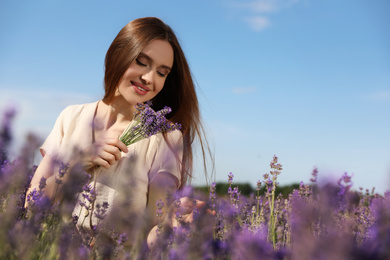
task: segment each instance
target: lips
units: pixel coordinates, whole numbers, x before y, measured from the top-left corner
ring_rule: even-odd
[[[131,81],[132,86],[133,88],[138,94],[143,95],[147,94],[150,90],[148,87],[140,83]]]

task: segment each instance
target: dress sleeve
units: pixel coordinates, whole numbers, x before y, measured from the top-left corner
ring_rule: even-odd
[[[40,148],[40,152],[42,156],[46,155],[47,154],[54,158],[55,157],[57,156],[60,150],[61,145],[64,134],[64,119],[67,112],[67,108],[66,107],[60,114],[56,121],[52,130],[41,147]]]
[[[183,141],[181,132],[179,130],[175,130],[166,134],[169,145],[162,135],[159,136],[158,145],[156,155],[153,162],[150,173],[150,182],[153,182],[153,179],[160,173],[169,173],[173,175],[177,181],[177,187],[179,187],[181,183],[181,176],[183,153]]]

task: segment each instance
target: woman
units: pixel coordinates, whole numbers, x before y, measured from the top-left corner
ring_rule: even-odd
[[[191,179],[191,174],[193,157],[192,146],[194,139],[198,137],[204,154],[202,135],[203,131],[200,120],[198,102],[190,70],[185,57],[176,37],[171,28],[157,18],[149,17],[134,20],[122,28],[108,49],[105,60],[105,75],[104,80],[105,94],[102,100],[94,103],[67,107],[58,118],[52,131],[41,148],[43,158],[31,182],[30,191],[38,188],[42,177],[47,178],[46,194],[52,198],[58,195],[56,182],[57,160],[72,164],[75,160],[75,155],[81,160],[86,170],[94,176],[91,183],[97,192],[96,199],[92,204],[80,197],[80,201],[89,205],[77,206],[73,212],[78,218],[77,225],[82,232],[90,232],[100,221],[92,213],[95,206],[109,205],[109,210],[114,211],[115,206],[114,199],[124,202],[121,207],[131,208],[131,220],[126,227],[129,232],[146,218],[152,219],[148,222],[149,230],[162,220],[156,217],[156,202],[160,199],[167,205],[166,194],[174,192],[182,187]],[[152,101],[154,110],[158,110],[168,105],[173,111],[165,117],[172,122],[181,124],[181,130],[155,135],[127,147],[118,138],[133,118],[136,103]],[[113,222],[118,214],[111,214]],[[74,148],[81,152],[75,153]],[[63,182],[67,182],[65,176]]]

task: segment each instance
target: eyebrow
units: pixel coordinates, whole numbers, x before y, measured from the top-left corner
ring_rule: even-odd
[[[138,56],[140,56],[145,58],[150,62],[154,61],[153,60],[152,58],[145,54],[146,53],[141,52]],[[162,66],[158,66],[164,68],[170,71],[172,70],[172,68],[166,65],[160,65]]]

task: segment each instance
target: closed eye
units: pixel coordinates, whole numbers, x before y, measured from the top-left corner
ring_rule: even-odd
[[[136,60],[136,62],[137,64],[144,67],[147,66],[147,65],[139,61],[138,57]]]
[[[168,73],[162,73],[158,71],[156,72],[160,75],[159,76],[163,77],[167,77]]]

